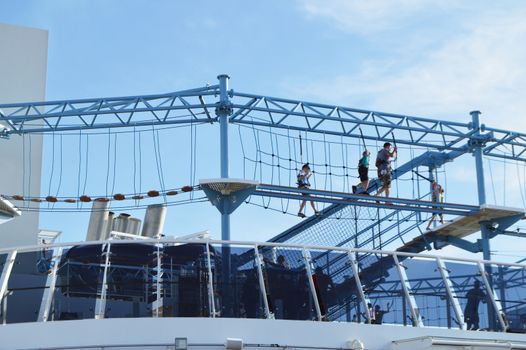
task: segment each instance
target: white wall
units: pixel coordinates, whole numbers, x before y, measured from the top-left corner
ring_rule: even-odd
[[[40,101],[45,99],[45,94],[47,63],[48,32],[44,30],[9,25],[0,23],[0,104],[13,102]],[[15,194],[32,195],[40,195],[40,189],[42,158],[42,136],[32,135],[24,138],[20,136],[12,136],[10,140],[0,139],[0,194],[11,195]],[[25,212],[19,217],[0,225],[0,247],[6,247],[19,245],[36,244],[39,225],[39,216],[37,212]],[[26,152],[26,173],[23,172],[23,142],[25,142]],[[22,202],[14,202],[17,206],[21,206]],[[29,150],[31,143],[31,153]]]
[[[176,337],[187,337],[190,350],[224,350],[225,338],[238,338],[243,340],[245,344],[253,344],[248,349],[254,349],[254,344],[260,344],[259,350],[302,349],[342,349],[348,341],[357,339],[363,342],[366,350],[379,350],[408,349],[407,347],[394,347],[393,341],[398,341],[421,337],[455,338],[467,342],[481,341],[488,342],[495,341],[515,343],[524,346],[526,338],[524,334],[466,331],[442,328],[419,328],[388,325],[372,325],[338,322],[294,321],[278,320],[213,318],[129,318],[94,320],[57,321],[0,325],[0,350],[27,349],[80,349],[99,350],[103,347],[109,350],[149,350],[174,349],[166,346],[152,346],[156,344],[173,344]],[[431,349],[436,350],[458,350],[467,348],[454,346],[422,347],[412,343],[411,350]],[[501,349],[505,347],[473,347],[474,350],[485,349]],[[269,345],[278,343],[279,347],[273,347]]]

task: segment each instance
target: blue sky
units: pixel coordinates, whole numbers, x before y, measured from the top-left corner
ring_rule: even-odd
[[[230,73],[232,88],[242,91],[462,121],[468,121],[470,110],[481,109],[483,121],[492,126],[526,131],[526,119],[520,116],[526,105],[524,94],[526,87],[526,4],[522,1],[454,1],[404,0],[352,1],[342,0],[320,1],[309,0],[299,1],[74,1],[14,1],[0,0],[0,21],[49,30],[49,51],[47,99],[60,99],[144,94],[173,91],[214,83],[218,73]],[[262,241],[298,221],[294,218],[252,208],[241,208],[233,218],[233,238]],[[176,209],[170,216],[167,229],[175,234],[210,229],[217,238],[219,233],[219,218],[214,209],[205,204]],[[197,178],[216,177],[219,171],[217,164],[218,151],[214,130],[200,130],[200,161]],[[42,227],[64,229],[64,240],[83,239],[87,215],[69,214],[60,217],[61,226],[57,227],[57,214],[42,214]],[[469,156],[458,166],[450,167],[448,173],[452,196],[461,199],[465,186],[474,195],[472,160]],[[180,177],[174,177],[174,187],[189,179],[185,155],[186,139],[181,138],[181,156],[167,152],[167,170],[177,172],[182,167]],[[518,193],[523,190],[518,181],[508,181],[508,204],[522,205]],[[495,170],[494,176],[498,187],[503,183],[506,173]],[[487,195],[498,204],[504,204],[499,191],[499,196]],[[49,163],[50,142],[48,138],[46,154]],[[43,183],[48,183],[47,172],[45,167]]]

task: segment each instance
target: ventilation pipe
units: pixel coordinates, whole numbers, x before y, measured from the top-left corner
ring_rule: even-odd
[[[114,212],[110,211],[108,213],[107,223],[106,228],[103,235],[100,239],[102,240],[106,240],[109,239],[110,235],[110,231],[111,232],[113,228],[114,216]]]
[[[109,203],[102,201],[94,201],[92,205],[92,209],[86,238],[86,241],[95,241],[99,240],[104,239],[108,224],[108,209]],[[111,227],[111,221],[110,224]]]
[[[114,219],[113,224],[113,231],[127,233],[129,222],[129,220],[130,214],[125,213],[121,213],[119,216]]]
[[[159,236],[163,233],[165,220],[167,209],[166,204],[156,204],[148,206],[146,212],[142,232],[142,236],[154,238]]]
[[[128,233],[134,235],[140,235],[141,224],[141,220],[137,218],[131,217],[129,218],[128,219],[128,225],[126,233]]]

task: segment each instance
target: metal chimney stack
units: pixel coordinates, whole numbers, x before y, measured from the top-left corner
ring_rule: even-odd
[[[122,213],[117,217],[113,219],[113,231],[121,232],[123,233],[127,233],[128,229],[130,214]]]
[[[113,229],[114,213],[115,212],[109,211],[107,221],[106,228],[103,235],[99,238],[102,240],[106,240],[109,239],[110,235],[110,233]]]
[[[167,209],[166,204],[156,204],[148,206],[146,211],[142,231],[142,236],[153,238],[159,236],[163,233],[165,220]]]
[[[105,239],[105,235],[108,223],[108,212],[109,203],[101,201],[94,201],[92,206],[92,210],[91,214],[87,233],[86,237],[86,241],[94,241],[98,240]]]

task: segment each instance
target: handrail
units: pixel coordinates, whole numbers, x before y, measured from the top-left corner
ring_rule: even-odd
[[[474,280],[481,280],[486,294],[490,299],[500,330],[506,330],[507,326],[504,310],[495,298],[506,299],[507,289],[501,289],[497,295],[498,288],[515,288],[524,284],[523,277],[516,281],[513,276],[508,287],[499,286],[499,275],[485,272],[485,267],[496,266],[498,273],[521,273],[526,270],[526,264],[504,263],[456,257],[447,258],[434,255],[352,248],[315,246],[279,243],[212,240],[187,240],[164,238],[140,241],[112,240],[32,246],[2,251],[6,258],[6,264],[1,272],[0,301],[4,323],[9,312],[5,313],[6,293],[17,293],[31,286],[35,291],[46,290],[40,300],[29,300],[33,304],[40,302],[38,320],[22,315],[24,322],[49,321],[48,314],[62,318],[62,309],[52,310],[55,289],[60,292],[55,297],[64,298],[89,297],[93,302],[94,315],[78,314],[80,318],[124,317],[123,309],[112,315],[112,306],[105,304],[119,298],[131,298],[137,295],[144,295],[144,303],[151,306],[145,317],[164,317],[164,297],[170,303],[186,303],[185,299],[170,300],[170,286],[179,283],[179,278],[190,271],[198,276],[193,285],[202,297],[194,309],[213,317],[243,317],[238,308],[239,302],[250,305],[253,315],[263,315],[267,318],[281,318],[329,320],[338,320],[346,314],[348,318],[351,311],[334,318],[334,311],[349,307],[356,316],[369,308],[369,298],[385,304],[385,298],[394,298],[410,308],[411,314],[406,316],[405,307],[395,309],[405,323],[408,316],[415,327],[425,327],[420,307],[425,306],[425,300],[418,301],[420,287],[411,285],[414,281],[402,263],[413,256],[417,261],[434,263],[436,269],[444,269],[442,262],[470,263],[465,265],[451,265],[463,272],[453,275],[441,270],[442,282],[450,287],[428,296],[446,295],[448,300],[454,302],[456,318],[462,313],[453,286],[460,287],[463,293]],[[35,286],[19,285],[13,288],[7,288],[10,278],[19,274],[35,274],[32,269],[16,272],[11,268],[28,252],[41,253],[41,258],[31,254],[28,259],[37,259],[39,265],[46,251],[53,251],[53,264],[48,265],[47,280]],[[325,252],[335,253],[347,258],[334,264],[314,262],[313,256]],[[95,247],[86,251],[88,255],[59,254],[68,248]],[[286,256],[291,266],[285,269],[276,263],[277,251]],[[418,262],[414,271],[425,280],[428,267]],[[511,298],[512,312],[517,318],[517,307],[522,307],[522,299]],[[141,275],[134,274],[131,280],[119,280],[119,276],[130,276],[130,270],[146,271]],[[301,306],[279,303],[290,303],[285,295],[297,298]],[[251,262],[236,258],[246,253],[253,254]],[[61,283],[55,287],[57,270],[61,270]],[[152,294],[146,289],[136,289],[138,285],[151,286]],[[121,250],[116,247],[123,244],[130,246],[130,250]],[[436,321],[442,327],[445,318],[440,316]],[[169,247],[184,247],[171,253]],[[368,313],[365,319],[369,322],[374,320]],[[21,266],[28,266],[29,261],[22,261]],[[152,250],[139,248],[151,245]],[[500,269],[514,266],[521,269]],[[200,248],[184,250],[193,245]],[[475,272],[465,272],[471,268],[475,267]],[[39,271],[43,278],[47,270]],[[496,326],[490,323],[490,329],[495,330]],[[330,271],[339,271],[334,277]],[[93,257],[99,262],[90,262]],[[13,304],[17,309],[21,304]],[[274,249],[260,250],[265,247]]]
[[[0,254],[7,254],[12,251],[17,251],[17,253],[25,252],[38,251],[44,249],[50,249],[60,247],[75,247],[87,245],[116,244],[208,244],[216,245],[226,244],[234,246],[248,246],[292,248],[294,249],[321,250],[373,254],[390,255],[434,259],[439,258],[449,261],[456,261],[474,263],[492,264],[513,267],[518,267],[526,269],[526,263],[506,262],[490,260],[465,258],[424,253],[412,253],[393,250],[387,250],[369,249],[345,247],[296,244],[267,242],[249,241],[204,239],[202,240],[183,240],[175,238],[166,238],[156,239],[152,238],[138,241],[122,240],[110,240],[66,242],[43,245],[30,245],[13,248],[6,248],[0,249]]]

